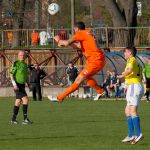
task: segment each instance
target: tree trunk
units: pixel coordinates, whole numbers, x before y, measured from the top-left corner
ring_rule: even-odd
[[[38,29],[40,28],[40,1],[39,0],[35,0],[35,28]]]
[[[13,9],[14,7],[13,15],[14,13],[13,20],[13,29],[22,29],[23,27],[23,23],[24,13],[26,0],[15,0],[13,3]],[[13,40],[12,44],[13,43],[12,47],[16,47],[21,46],[22,41],[21,36],[21,31],[17,30],[15,30],[17,31],[13,33]]]
[[[136,1],[138,0],[119,0],[117,3],[116,0],[105,0],[105,5],[109,12],[112,18],[113,25],[114,27],[119,27],[119,29],[117,28],[113,31],[113,45],[116,47],[125,47],[129,45],[134,45],[134,41],[135,33],[136,33],[135,29],[131,28],[130,27],[136,27],[137,25],[137,8]],[[123,28],[125,27],[129,27],[130,28]]]

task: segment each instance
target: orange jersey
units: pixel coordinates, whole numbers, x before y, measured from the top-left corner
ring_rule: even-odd
[[[87,59],[87,61],[91,61],[90,62],[97,59],[104,59],[105,56],[104,56],[103,52],[99,49],[97,48],[96,41],[95,41],[93,36],[90,30],[81,30],[77,32],[76,32],[74,36],[73,37],[74,40],[78,42],[80,42],[81,46],[81,49],[83,53]]]
[[[39,37],[39,33],[37,32],[33,32],[31,35],[32,43],[38,43]]]
[[[7,32],[8,42],[11,43],[12,43],[13,33],[10,31]]]

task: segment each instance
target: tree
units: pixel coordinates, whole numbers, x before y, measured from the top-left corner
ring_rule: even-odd
[[[14,0],[13,5],[13,29],[22,29],[23,27],[23,23],[24,13],[26,0]],[[22,31],[17,31],[19,32],[14,32],[13,35],[13,43],[12,41],[13,45],[11,46],[15,47],[19,46],[21,44],[22,40],[20,36],[21,35],[20,32]]]
[[[138,11],[136,3],[137,0],[104,0],[106,8],[107,8],[111,16],[114,28],[115,27],[128,27],[130,28],[126,29],[121,28],[116,30],[115,31],[113,34],[113,42],[116,44],[113,46],[123,46],[134,45],[135,30],[129,27],[135,27],[137,26],[137,13]]]

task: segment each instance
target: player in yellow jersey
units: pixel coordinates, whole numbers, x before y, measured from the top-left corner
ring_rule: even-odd
[[[117,77],[120,78],[120,79],[124,77],[127,85],[126,97],[127,103],[125,110],[126,118],[127,116],[128,132],[128,136],[124,139],[122,141],[123,143],[130,142],[132,143],[130,144],[135,144],[140,140],[143,138],[140,127],[140,121],[139,117],[137,113],[137,109],[140,101],[144,93],[144,87],[142,83],[142,70],[135,57],[137,51],[135,47],[126,47],[125,50],[124,55],[127,62],[124,72],[122,72],[122,74]],[[136,134],[134,137],[134,131],[135,129]]]

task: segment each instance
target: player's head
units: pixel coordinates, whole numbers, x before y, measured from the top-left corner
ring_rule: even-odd
[[[35,70],[36,69],[40,68],[39,67],[39,66],[36,62],[34,65]]]
[[[21,61],[25,59],[25,51],[21,50],[18,52],[18,60],[22,60]]]
[[[78,21],[80,22],[76,22],[74,25],[74,29],[76,33],[78,30],[85,30],[85,26],[84,22]]]
[[[73,67],[73,63],[71,62],[69,62],[68,65],[69,67]]]
[[[135,47],[131,46],[127,47],[126,46],[124,54],[126,59],[127,59],[131,57],[135,57],[137,52],[137,49]]]

